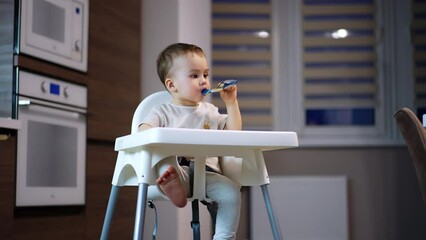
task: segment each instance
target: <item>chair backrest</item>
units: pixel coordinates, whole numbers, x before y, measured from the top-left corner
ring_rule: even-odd
[[[169,92],[165,91],[161,91],[152,94],[145,98],[138,106],[135,111],[132,119],[131,132],[133,134],[138,132],[138,128],[140,123],[144,120],[145,117],[150,111],[153,107],[170,101],[171,100],[171,96]]]
[[[171,101],[172,97],[168,91],[161,91],[152,94],[145,98],[138,106],[135,111],[132,119],[131,134],[137,133],[139,125],[149,113],[153,107],[167,102]],[[228,157],[222,157],[220,165],[224,175],[231,179],[235,182],[240,183],[242,162],[242,158]],[[201,172],[194,172],[194,179],[201,179]],[[194,189],[194,193],[201,191],[205,193],[205,189]],[[204,188],[204,185],[201,184],[201,187]]]
[[[424,204],[426,204],[426,130],[420,121],[414,113],[410,109],[406,108],[402,108],[395,113],[394,117],[401,133],[404,138],[414,165],[418,178]]]

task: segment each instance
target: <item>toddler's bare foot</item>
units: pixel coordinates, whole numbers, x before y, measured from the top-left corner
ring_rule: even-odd
[[[174,205],[180,208],[185,207],[187,203],[187,199],[186,198],[187,196],[185,188],[178,175],[175,168],[171,166],[168,167],[168,168],[156,181],[166,196],[168,196]]]

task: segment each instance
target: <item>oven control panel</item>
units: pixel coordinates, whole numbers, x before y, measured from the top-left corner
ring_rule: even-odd
[[[56,79],[20,70],[18,74],[19,89],[18,95],[30,97],[54,102],[64,104],[87,108],[87,87],[82,86]]]

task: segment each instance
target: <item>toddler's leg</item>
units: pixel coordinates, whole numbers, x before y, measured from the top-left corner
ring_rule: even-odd
[[[174,205],[181,208],[186,206],[187,202],[187,190],[186,183],[187,175],[183,169],[177,164],[176,158],[167,158],[169,159],[162,160],[157,167],[159,171],[159,177],[156,181],[161,190],[170,200]]]
[[[218,208],[217,212],[215,234],[213,240],[228,240],[235,239],[239,221],[241,200],[240,186],[228,178],[222,175],[213,173],[207,173],[206,178],[206,185],[207,196],[218,203]]]

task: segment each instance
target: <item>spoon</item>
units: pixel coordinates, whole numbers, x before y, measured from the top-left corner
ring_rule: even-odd
[[[238,81],[239,80],[230,79],[228,80],[224,80],[224,81],[219,83],[216,88],[210,89],[204,89],[201,91],[202,95],[207,95],[207,94],[221,91],[235,85]]]

